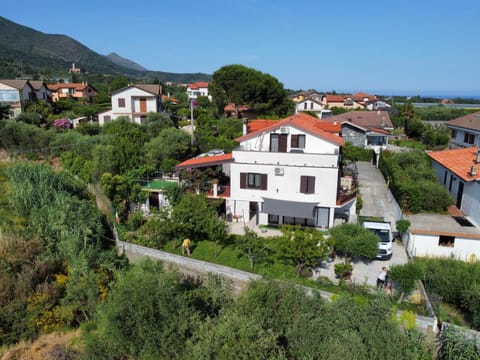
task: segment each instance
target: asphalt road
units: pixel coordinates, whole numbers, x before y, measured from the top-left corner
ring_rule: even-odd
[[[363,201],[363,205],[360,211],[360,216],[368,216],[383,217],[384,219],[392,224],[393,231],[396,231],[395,226],[396,221],[399,220],[396,215],[392,198],[382,175],[380,171],[369,162],[357,162],[358,178],[360,186],[360,193]]]

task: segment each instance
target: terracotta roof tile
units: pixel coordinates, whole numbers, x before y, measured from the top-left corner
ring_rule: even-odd
[[[72,88],[81,91],[85,89],[87,87],[93,87],[87,83],[59,83],[55,84],[48,84],[47,86],[49,90],[56,91],[61,88]]]
[[[206,88],[210,87],[208,82],[196,82],[188,85],[191,89]]]
[[[280,120],[268,120],[256,119],[248,122],[248,127],[249,133],[258,131],[264,129],[277,123]]]
[[[474,113],[466,115],[450,121],[446,122],[447,126],[451,125],[474,130],[480,131],[480,111]]]
[[[474,181],[480,179],[480,167],[476,162],[477,154],[478,150],[477,147],[468,147],[470,148],[453,149],[449,150],[428,152],[427,155],[432,159],[465,181]],[[471,175],[470,173],[473,165],[477,165],[478,167],[478,171],[476,175]]]
[[[225,154],[213,156],[209,156],[189,159],[179,164],[175,168],[175,170],[181,170],[191,168],[206,167],[233,161],[233,158],[231,153]]]
[[[233,103],[229,103],[231,104],[227,104],[224,108],[224,111],[232,112],[235,111],[235,104]],[[238,107],[238,111],[246,111],[250,110],[249,106],[247,105],[241,105]]]
[[[350,95],[326,95],[326,98],[327,102],[344,102],[346,98],[348,98],[352,96]]]
[[[300,111],[299,113],[278,121],[267,127],[253,132],[236,139],[238,141],[242,141],[256,136],[263,132],[273,131],[281,126],[289,125],[297,128],[318,137],[334,143],[338,145],[343,145],[344,143],[343,138],[321,129],[317,125],[317,123],[322,121]]]

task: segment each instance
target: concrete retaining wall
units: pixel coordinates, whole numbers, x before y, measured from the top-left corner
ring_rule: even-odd
[[[252,280],[260,280],[263,276],[228,267],[214,264],[184,256],[177,255],[138,245],[120,241],[116,232],[114,231],[116,242],[117,253],[120,255],[124,254],[131,262],[135,262],[147,257],[151,259],[162,261],[167,267],[172,266],[183,274],[197,278],[204,279],[211,273],[224,277],[232,282],[233,290],[238,293]],[[437,333],[438,329],[438,321],[436,317],[427,317],[415,315],[417,328],[421,331],[426,333],[430,332]],[[316,290],[305,286],[297,285],[301,288],[304,289],[307,295],[312,295],[314,291],[318,292],[323,299],[330,301],[335,294],[320,290]],[[397,316],[400,317],[402,311],[398,311]]]

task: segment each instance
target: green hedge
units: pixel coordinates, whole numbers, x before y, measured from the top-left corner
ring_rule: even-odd
[[[446,211],[449,205],[453,204],[452,198],[449,192],[438,182],[430,161],[426,154],[420,151],[411,151],[399,153],[394,153],[386,151],[382,153],[379,164],[379,168],[386,179],[393,194],[404,211],[410,211],[414,213],[423,212],[442,212]]]

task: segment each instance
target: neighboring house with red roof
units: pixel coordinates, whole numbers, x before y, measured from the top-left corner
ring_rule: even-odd
[[[162,89],[161,85],[155,84],[133,84],[113,92],[111,98],[112,109],[98,114],[99,125],[101,126],[121,116],[126,116],[133,122],[139,124],[143,124],[147,117],[148,113],[152,112],[156,113],[161,111],[162,97],[161,93]]]
[[[466,115],[450,121],[446,123],[447,127],[451,130],[450,147],[454,148],[463,147],[480,146],[480,111],[474,113]]]
[[[365,106],[361,103],[353,98],[353,96],[348,94],[339,95],[335,94],[328,94],[323,96],[321,101],[323,105],[330,109],[334,107],[345,109],[363,109]]]
[[[188,96],[188,100],[190,101],[192,100],[196,100],[199,96],[208,97],[211,102],[212,98],[210,94],[209,96],[208,90],[209,84],[208,82],[196,82],[188,85],[186,91]]]
[[[229,103],[231,104],[227,104],[224,108],[224,116],[227,117],[235,117],[247,119],[254,119],[256,116],[256,112],[247,105],[241,105],[236,108],[235,104],[233,103]]]
[[[332,227],[336,218],[349,218],[355,214],[356,198],[353,191],[346,193],[340,188],[342,173],[340,162],[340,150],[345,141],[336,134],[323,130],[318,124],[323,122],[302,112],[280,120],[260,120],[250,122],[255,131],[247,133],[237,139],[239,146],[233,150],[231,156],[221,155],[210,158],[190,159],[178,165],[177,170],[185,169],[189,167],[201,166],[200,162],[217,165],[217,159],[229,167],[226,171],[230,175],[229,196],[224,198],[227,216],[242,217],[245,222],[268,225],[296,224],[321,228]]]
[[[97,93],[96,89],[92,86],[85,82],[80,83],[65,83],[49,84],[48,89],[51,94],[51,99],[53,103],[59,100],[59,99],[72,98],[86,102],[93,102],[95,97]]]
[[[447,188],[451,194],[457,207],[474,223],[480,227],[480,156],[478,147],[465,148],[428,152],[427,154],[432,160],[432,164],[436,172],[439,182]]]

